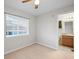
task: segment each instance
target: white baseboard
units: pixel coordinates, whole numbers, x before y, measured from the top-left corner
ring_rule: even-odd
[[[5,55],[18,50],[31,45],[36,43],[47,47],[49,48],[56,49],[54,50],[58,49],[54,47],[48,44],[47,44],[40,42],[32,42],[34,43],[30,43],[24,46],[20,47],[17,48],[6,52],[3,54]]]
[[[17,48],[6,52],[3,54],[5,55],[18,50],[31,45],[35,43],[35,42],[31,43],[30,43],[24,46],[20,47]]]
[[[38,44],[45,46],[49,48],[56,49],[54,50],[58,49],[58,48],[51,46],[51,45],[40,42],[35,42]]]

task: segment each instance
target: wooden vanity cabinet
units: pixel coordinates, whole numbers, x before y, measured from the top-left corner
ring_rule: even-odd
[[[73,49],[74,45],[74,37],[72,36],[62,35],[62,45],[70,47],[72,47]]]

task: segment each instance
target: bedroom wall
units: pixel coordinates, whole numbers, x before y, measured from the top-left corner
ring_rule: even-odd
[[[29,28],[30,32],[30,33],[27,37],[27,35],[22,36],[10,37],[5,37],[4,41],[5,45],[4,43],[5,49],[4,47],[5,53],[6,54],[16,50],[20,48],[22,48],[29,45],[33,44],[35,41],[35,17],[29,16],[28,16],[24,13],[20,11],[14,10],[16,9],[9,9],[11,8],[7,9],[9,8],[5,9],[5,12],[17,15],[25,17],[29,17],[30,19],[30,25],[29,23],[30,29]]]
[[[57,49],[58,47],[58,29],[57,20],[55,16],[49,13],[48,14],[39,16],[37,20],[37,28],[36,26],[37,30],[37,42],[40,44],[47,46],[51,48],[53,48]]]
[[[36,20],[37,24],[36,22],[37,26],[36,28],[37,30],[37,43],[38,43],[45,46],[56,49],[59,47],[59,36],[60,32],[58,28],[58,23],[59,19],[58,21],[58,15],[70,12],[72,12],[74,9],[73,5],[69,5],[71,6],[65,6],[67,7],[60,8],[56,10],[52,11],[49,12],[44,14],[37,17],[37,22]]]

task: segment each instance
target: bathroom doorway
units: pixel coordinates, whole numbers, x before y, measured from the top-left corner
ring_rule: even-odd
[[[73,22],[74,24],[73,12],[72,13],[68,13],[59,15],[58,18],[58,28],[59,42],[59,46],[68,47],[66,48],[71,48],[72,51],[74,48],[74,35]]]

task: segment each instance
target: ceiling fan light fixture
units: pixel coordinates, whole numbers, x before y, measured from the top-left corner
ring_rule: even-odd
[[[38,5],[35,5],[35,9],[39,8],[38,7]]]
[[[39,5],[40,1],[39,0],[35,0],[34,4],[37,5]]]
[[[39,9],[38,8],[40,1],[39,0],[35,0],[34,2],[35,6],[35,9]]]

